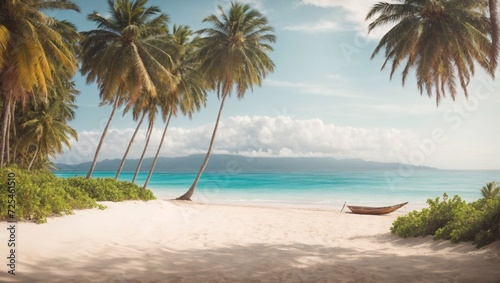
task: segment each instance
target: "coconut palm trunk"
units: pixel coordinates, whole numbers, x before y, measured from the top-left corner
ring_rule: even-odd
[[[16,141],[17,135],[15,123],[15,111],[16,105],[17,104],[13,103],[12,108],[9,119],[9,124],[11,125],[12,129],[10,129],[9,127],[9,133],[7,139],[7,148],[11,149],[10,148],[10,140]],[[12,150],[12,154],[10,157],[8,152],[7,160],[7,164],[15,163],[16,161],[16,146],[14,143]],[[12,130],[12,137],[10,133],[10,132]]]
[[[208,163],[211,153],[215,139],[222,112],[224,105],[226,97],[227,99],[228,94],[222,96],[222,98],[220,107],[216,121],[211,139],[207,153],[200,169],[194,181],[188,191],[183,195],[177,198],[176,200],[191,200],[191,198],[202,175]]]
[[[144,112],[136,128],[125,152],[119,167],[116,174],[115,179],[116,180],[117,180],[122,170],[126,160],[127,156],[132,145],[134,141],[140,127],[141,126],[145,116],[146,112]]]
[[[11,98],[8,94],[6,100],[6,104],[4,107],[4,114],[2,130],[2,140],[0,158],[0,167],[3,167],[5,164],[4,155],[5,157],[5,152],[9,150],[10,149],[6,148],[7,144],[7,134],[9,126],[9,121],[11,106],[12,100]]]
[[[87,179],[91,178],[93,172],[95,168],[97,161],[98,155],[102,146],[105,137],[109,127],[111,123],[120,100],[118,96],[115,100],[110,116],[101,136],[100,141],[96,150],[92,164],[86,177]]]
[[[491,66],[492,70],[491,71],[493,74],[497,66],[500,49],[499,41],[500,39],[500,30],[498,19],[498,12],[497,8],[498,2],[497,0],[489,0],[489,4],[490,16],[491,26],[492,48],[490,56]]]
[[[12,130],[13,126],[13,120],[12,118],[14,113],[12,112],[15,110],[11,109],[9,112],[7,127],[6,147],[6,163],[7,167],[10,163],[11,165],[11,158],[10,151],[11,145],[10,147],[11,136],[10,134]],[[12,104],[15,105],[15,103]]]
[[[146,189],[152,175],[160,153],[164,140],[166,136],[167,130],[171,119],[172,113],[170,112],[164,129],[162,137],[155,156],[152,163],[150,170],[143,186],[143,189]]]
[[[39,150],[39,148],[41,147],[37,146],[36,150],[32,159],[30,162],[29,166],[28,166],[27,170],[30,171],[37,157]]]
[[[148,128],[147,136],[145,145],[142,153],[136,168],[132,181],[132,183],[135,183],[135,181],[141,168],[144,157],[147,150],[152,133],[153,129],[153,122],[151,121]]]

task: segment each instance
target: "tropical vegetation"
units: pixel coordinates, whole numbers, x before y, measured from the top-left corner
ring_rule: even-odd
[[[126,0],[108,0],[110,16],[105,17],[96,12],[88,15],[88,20],[96,23],[97,29],[82,33],[83,39],[81,45],[81,73],[87,76],[87,82],[96,82],[100,90],[101,104],[112,104],[113,108],[107,124],[104,129],[88,174],[87,178],[91,177],[106,134],[117,107],[123,104],[133,104],[142,96],[155,98],[160,90],[170,90],[175,89],[175,79],[171,72],[172,58],[169,53],[170,42],[167,30],[168,16],[162,13],[157,6],[146,6],[147,0],[130,1]]]
[[[15,174],[18,181],[17,196],[19,210],[16,218],[43,221],[47,216],[69,213],[74,209],[96,207],[96,201],[136,199],[154,199],[152,192],[146,189],[161,151],[171,119],[180,113],[191,117],[205,105],[208,90],[216,90],[222,103],[206,159],[191,191],[191,196],[210,155],[225,99],[236,89],[238,98],[242,98],[247,90],[261,84],[263,78],[275,68],[267,53],[273,49],[270,44],[275,41],[273,30],[261,13],[247,5],[232,2],[228,14],[220,6],[221,20],[212,14],[204,20],[213,27],[196,32],[185,26],[174,25],[171,31],[168,26],[169,17],[156,6],[149,6],[146,0],[108,0],[108,17],[93,11],[86,18],[97,25],[95,29],[79,33],[70,22],[59,20],[44,13],[48,10],[72,10],[79,13],[79,7],[70,0],[7,0],[0,3],[0,107],[2,111],[2,126],[0,146],[0,169]],[[127,155],[144,120],[148,120],[146,138],[150,141],[156,118],[160,116],[165,124],[162,137],[143,189],[131,183],[108,179],[90,179],[114,115],[122,106],[124,115],[131,113],[138,124],[126,150],[115,180],[119,176]],[[77,90],[73,81],[78,65],[88,83],[97,82],[102,105],[111,104],[112,110],[97,147],[87,178],[56,179],[48,170],[55,169],[51,160],[78,138],[77,132],[67,124],[75,118]],[[7,211],[0,211],[0,218],[8,218]],[[143,153],[135,174],[140,171]],[[1,203],[7,204],[6,196],[2,195]]]
[[[448,94],[455,100],[458,83],[467,98],[469,94],[467,87],[476,70],[476,63],[494,78],[500,48],[499,43],[499,24],[497,18],[497,0],[491,0],[394,0],[395,3],[381,2],[375,4],[366,16],[367,20],[376,17],[369,25],[369,31],[390,23],[395,25],[381,39],[372,54],[373,59],[384,47],[386,60],[382,66],[383,70],[387,64],[391,65],[390,77],[392,78],[396,70],[402,65],[402,82],[404,86],[410,72],[414,69],[418,88],[421,94],[425,91],[430,98],[434,95],[438,106],[441,99]]]
[[[0,176],[13,176],[15,191],[15,196],[10,199],[9,194],[5,193],[0,194],[0,220],[10,220],[11,213],[14,212],[13,216],[15,220],[27,220],[34,221],[38,223],[46,222],[46,218],[50,216],[72,214],[74,209],[83,209],[96,208],[104,209],[105,206],[98,204],[97,201],[151,200],[156,198],[150,190],[144,190],[138,186],[134,185],[129,182],[117,181],[110,179],[87,179],[80,177],[69,178],[65,179],[56,177],[51,173],[44,170],[35,170],[29,171],[10,166],[0,168]],[[8,191],[8,182],[0,182],[0,189],[3,193]],[[12,199],[15,200],[15,208],[10,213],[8,204],[12,204]]]
[[[402,237],[414,237],[431,235],[436,240],[440,239],[449,240],[453,242],[468,241],[472,241],[478,247],[482,247],[500,239],[500,195],[494,196],[490,194],[479,200],[474,202],[468,203],[464,201],[457,195],[450,199],[445,193],[441,201],[440,198],[426,200],[429,206],[419,211],[415,210],[404,216],[398,218],[392,225],[391,232]]]
[[[76,138],[76,132],[66,124],[74,118],[75,96],[78,92],[71,80],[77,69],[76,53],[80,37],[74,25],[66,21],[61,21],[42,13],[48,10],[68,10],[79,11],[79,7],[70,1],[28,0],[8,0],[0,2],[0,105],[2,112],[2,125],[0,147],[0,167],[11,164],[18,164],[26,168],[51,168],[51,163],[49,158],[61,153],[64,145],[69,145],[69,138]]]

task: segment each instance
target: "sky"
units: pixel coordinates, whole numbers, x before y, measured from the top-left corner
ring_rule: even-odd
[[[226,102],[213,153],[239,154],[249,156],[288,157],[313,156],[317,157],[354,158],[383,162],[395,162],[446,169],[500,169],[500,109],[500,79],[495,80],[478,68],[468,87],[470,95],[467,100],[461,91],[454,102],[449,96],[436,106],[435,98],[419,94],[413,72],[403,87],[399,70],[390,80],[389,69],[380,70],[384,60],[383,52],[371,59],[371,55],[379,40],[390,27],[383,27],[368,34],[365,18],[368,11],[377,1],[325,0],[247,0],[241,1],[262,12],[274,28],[277,41],[270,56],[276,67],[265,79],[262,85],[246,92],[244,99],[239,100],[234,96]],[[78,141],[72,139],[70,147],[54,161],[71,164],[91,161],[100,137],[111,111],[111,106],[99,106],[99,92],[96,83],[87,84],[79,72],[74,78],[79,91],[77,116],[70,124],[78,133]],[[173,157],[206,152],[219,107],[219,102],[215,93],[209,92],[206,107],[191,118],[180,116],[172,120],[160,156]],[[148,4],[159,6],[170,18],[170,25],[188,25],[194,30],[209,27],[201,20],[208,15],[218,13],[217,6],[227,9],[230,2],[225,0],[184,0],[180,1],[150,0]],[[113,120],[98,160],[121,158],[137,123],[119,109]],[[56,18],[71,20],[81,32],[97,28],[85,16],[94,11],[109,16],[106,0],[73,0],[81,7],[81,13],[62,11],[52,13]],[[158,118],[146,156],[154,156],[164,127],[164,122]],[[146,129],[143,125],[128,158],[139,158],[144,145]]]

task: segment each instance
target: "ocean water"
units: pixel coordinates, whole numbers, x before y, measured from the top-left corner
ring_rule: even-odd
[[[409,171],[354,171],[319,173],[252,173],[234,172],[204,173],[193,196],[194,201],[205,203],[266,206],[283,206],[303,208],[315,208],[340,210],[344,203],[356,205],[385,206],[403,202],[409,202],[405,209],[419,209],[426,206],[426,200],[430,198],[442,197],[445,192],[451,197],[457,195],[467,201],[474,201],[481,197],[480,189],[488,182],[500,180],[500,171],[481,171],[433,170],[421,169]],[[195,177],[196,173],[154,173],[149,186],[158,199],[173,199],[184,193],[190,186]],[[61,177],[85,176],[87,172],[56,172],[55,175]],[[115,177],[115,172],[98,171],[93,174],[94,178]],[[120,175],[120,180],[132,180],[133,172],[125,172]],[[142,171],[135,182],[140,185],[144,183],[147,173]]]

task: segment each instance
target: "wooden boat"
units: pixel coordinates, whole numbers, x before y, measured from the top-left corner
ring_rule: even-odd
[[[403,203],[391,206],[381,207],[373,207],[357,206],[353,206],[347,205],[347,206],[353,213],[360,214],[364,214],[381,215],[390,213],[402,207],[408,203],[409,202],[404,202],[406,203]]]

